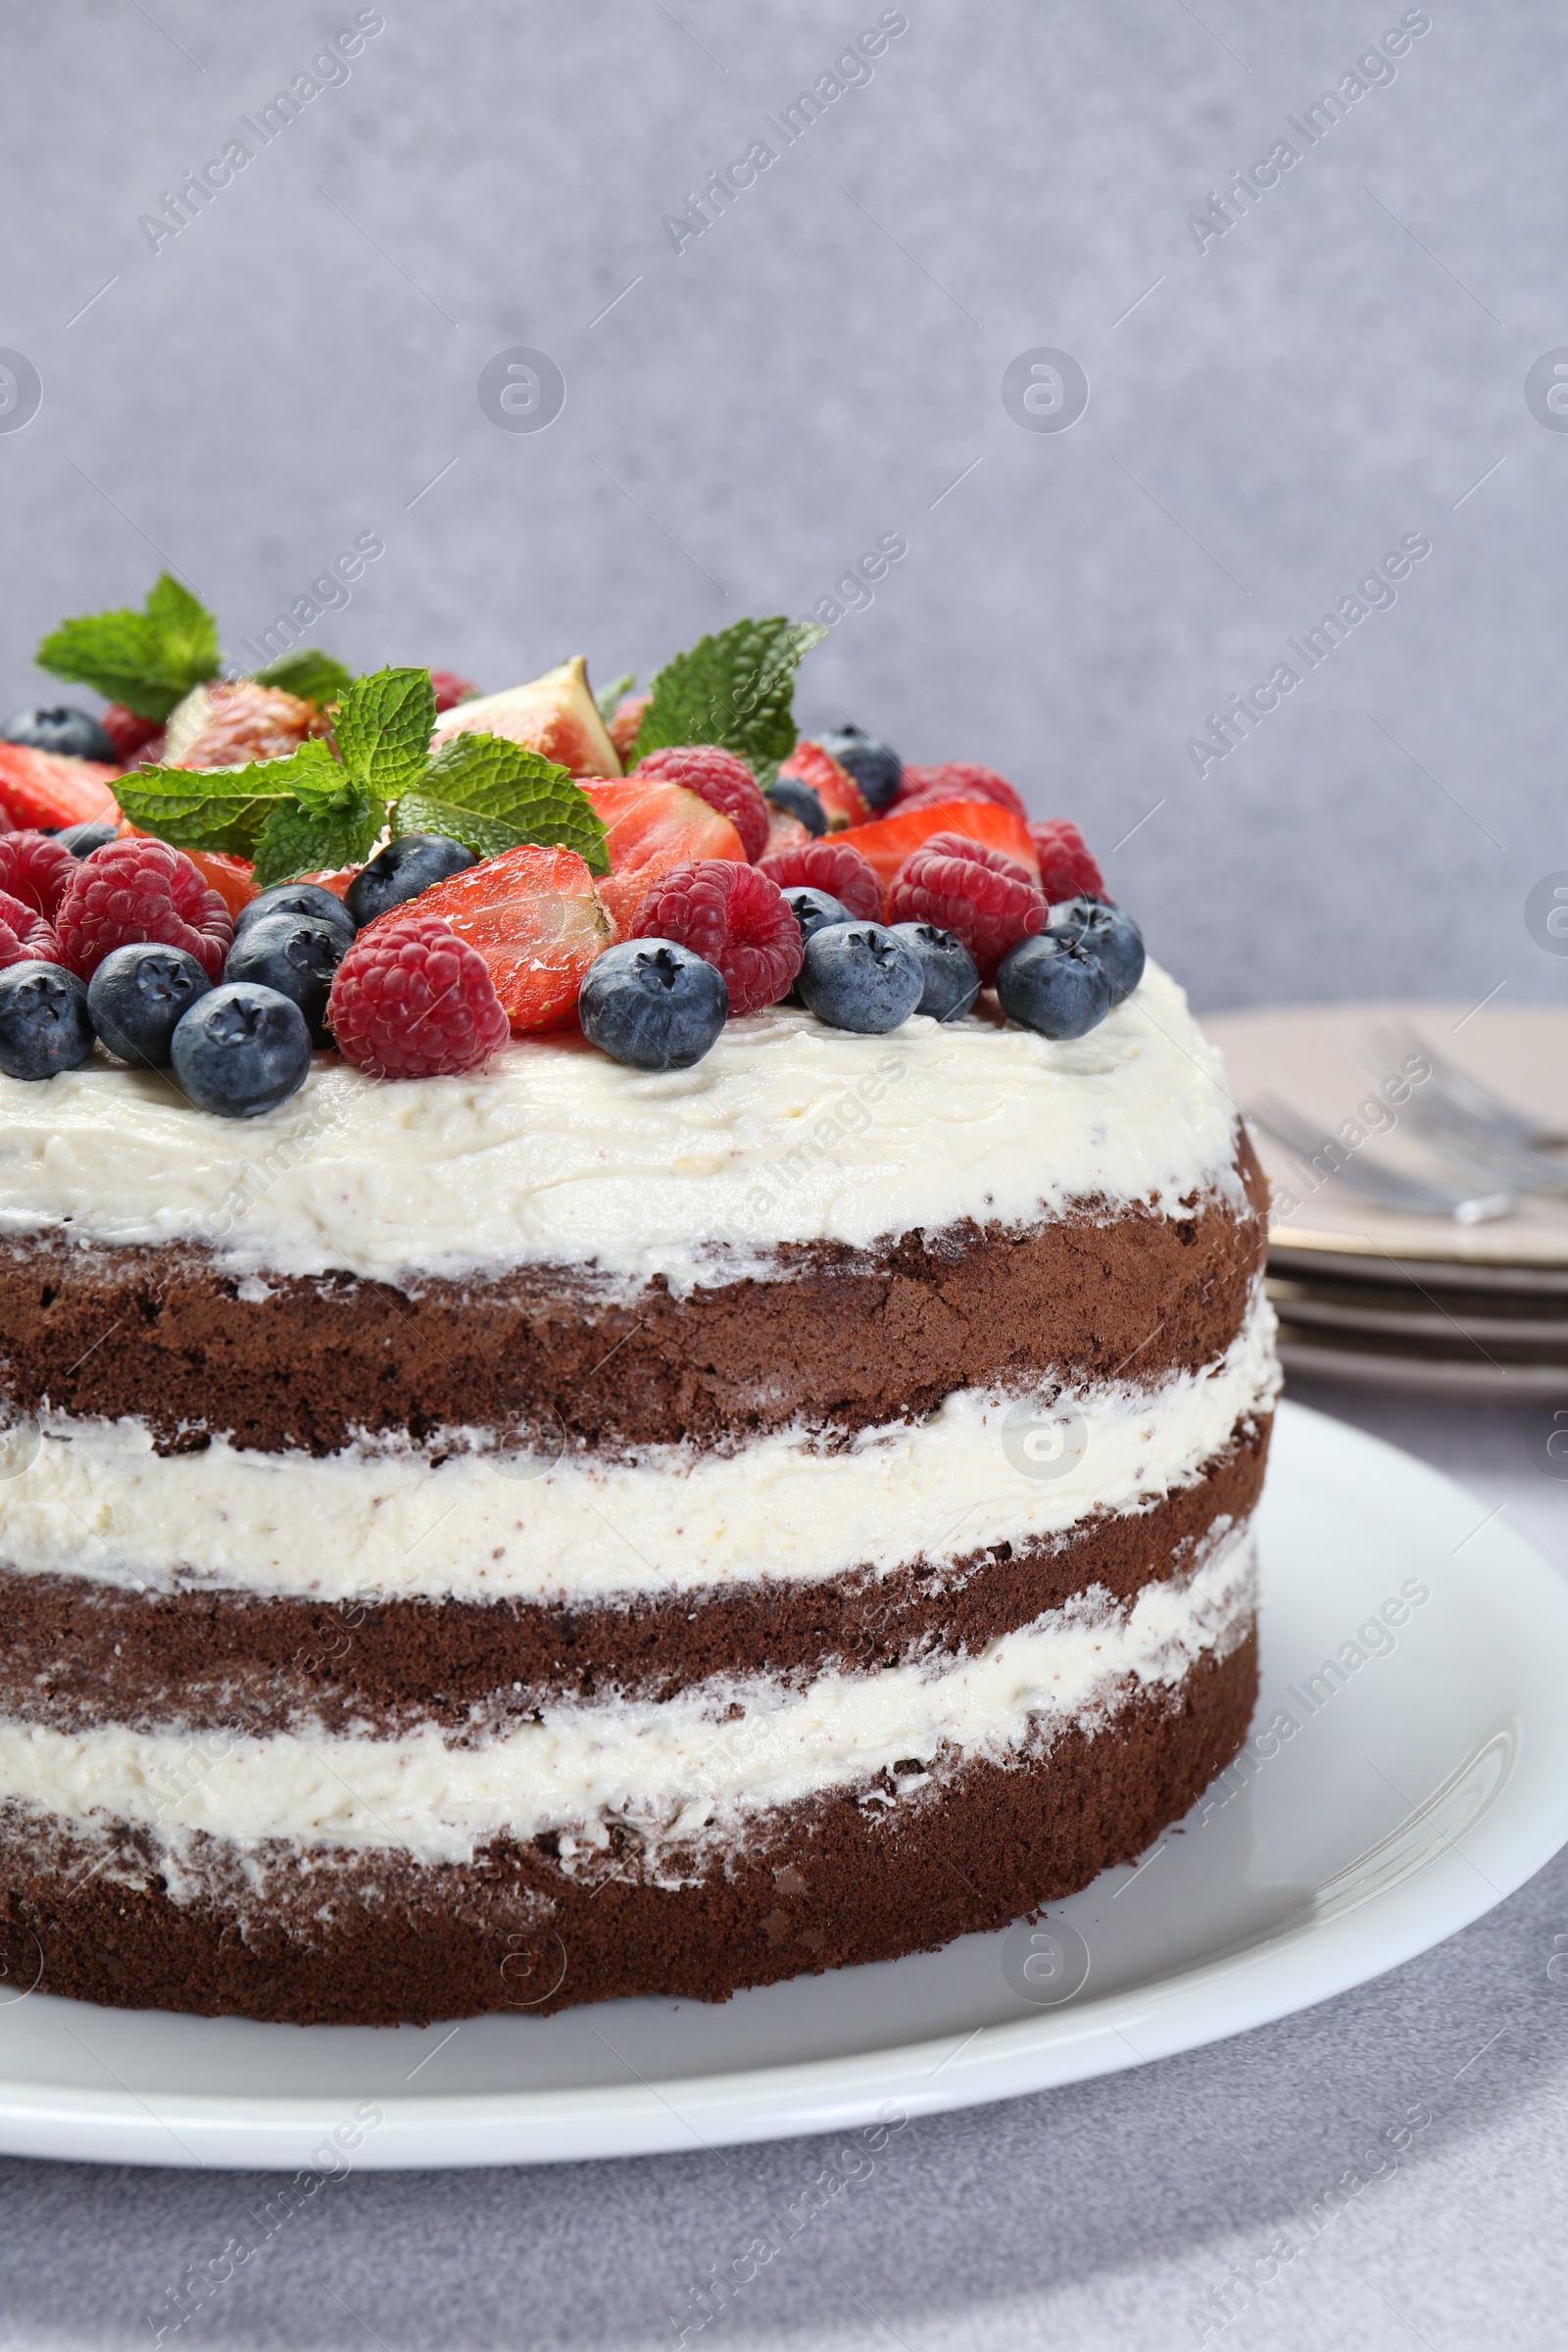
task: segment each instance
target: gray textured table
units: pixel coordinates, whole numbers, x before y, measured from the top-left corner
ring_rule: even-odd
[[[1568,2153],[1568,1989],[1546,1976],[1555,1935],[1568,1936],[1568,1854],[1488,1917],[1414,1963],[1338,2000],[1233,2041],[1099,2082],[910,2126],[704,2329],[691,2291],[752,2239],[770,2207],[799,2202],[837,2143],[810,2141],[540,2172],[355,2176],[329,2185],[180,2328],[170,2296],[188,2265],[208,2264],[274,2184],[267,2176],[117,2170],[20,2162],[1,2164],[0,2339],[5,2345],[145,2346],[659,2346],[709,2342],[935,2346],[1173,2347],[1205,2341],[1250,2347],[1559,2347],[1568,2337],[1568,2276],[1560,2206]],[[1458,1478],[1568,1570],[1568,1491],[1532,1466],[1520,1416],[1395,1401],[1301,1386],[1297,1394],[1405,1446]],[[1402,2154],[1367,2157],[1374,2134],[1409,2135]],[[1284,2263],[1269,2251],[1283,2232],[1304,2242],[1312,2243]]]

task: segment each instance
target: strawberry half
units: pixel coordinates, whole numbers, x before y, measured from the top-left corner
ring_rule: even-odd
[[[1039,875],[1039,859],[1025,823],[1008,810],[986,799],[926,802],[833,836],[835,846],[849,845],[861,853],[886,888],[914,850],[936,834],[961,834],[1001,853],[1026,868],[1031,878]]]
[[[120,812],[110,786],[121,769],[69,756],[48,753],[26,746],[0,742],[0,808],[17,828],[63,828],[82,821],[118,819]]]
[[[359,935],[364,940],[388,923],[412,915],[437,915],[483,956],[514,1035],[560,1027],[572,1020],[583,978],[594,957],[613,940],[614,932],[584,860],[570,850],[521,845],[436,884],[414,900],[392,907]]]
[[[795,779],[815,791],[826,814],[830,832],[862,825],[871,819],[873,812],[856,781],[844,767],[818,744],[803,739],[779,768],[780,777]]]
[[[597,885],[599,897],[624,937],[640,902],[657,883],[677,865],[706,858],[747,862],[744,845],[735,824],[687,788],[667,781],[639,780],[635,774],[627,779],[602,782],[578,779],[605,825],[612,872]]]

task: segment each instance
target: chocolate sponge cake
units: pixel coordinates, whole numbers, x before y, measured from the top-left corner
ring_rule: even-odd
[[[731,1022],[695,1068],[638,1072],[565,1033],[516,1040],[473,1073],[387,1082],[324,1054],[282,1107],[240,1121],[194,1110],[161,1073],[91,1060],[43,1086],[0,1077],[0,1373],[8,1416],[0,1489],[0,1903],[42,1949],[44,1989],[94,2000],[305,2022],[397,2023],[654,1993],[704,1997],[999,1927],[1138,1854],[1238,1750],[1256,1692],[1252,1517],[1277,1380],[1261,1275],[1266,1199],[1219,1067],[1172,982],[1156,967],[1090,1035],[1062,1044],[982,1011],[855,1035],[784,1004]]]

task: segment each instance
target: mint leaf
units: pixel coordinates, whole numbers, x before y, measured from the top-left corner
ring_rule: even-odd
[[[303,873],[364,863],[386,822],[383,803],[350,787],[327,798],[313,798],[306,803],[279,801],[272,808],[254,850],[254,874],[258,887],[264,889]]]
[[[215,619],[182,585],[166,572],[156,582],[141,612],[125,608],[65,620],[41,642],[34,659],[38,666],[61,678],[84,683],[149,720],[162,722],[190,689],[218,675],[220,666]]]
[[[483,858],[524,842],[574,849],[596,874],[610,870],[605,828],[587,796],[565,770],[537,752],[504,738],[477,731],[464,731],[450,737],[430,760],[414,787],[400,798],[392,816],[393,832],[431,831],[447,833]]]
[[[426,766],[435,719],[435,699],[428,669],[389,667],[355,680],[341,698],[333,729],[337,749],[348,776],[371,798],[389,801],[414,788]]]
[[[608,729],[616,708],[621,699],[633,690],[636,682],[635,673],[627,672],[598,691],[594,697],[595,703],[604,723]]]
[[[827,632],[821,623],[791,622],[781,615],[760,620],[744,619],[675,657],[657,673],[635,745],[636,759],[657,748],[693,742],[722,744],[747,761],[762,785],[773,781],[779,764],[794,750],[797,737],[792,708],[795,673],[802,656]]]
[[[353,684],[352,673],[330,655],[318,649],[301,646],[294,648],[251,675],[255,682],[280,689],[321,706],[339,702]]]
[[[181,848],[195,848],[251,858],[270,819],[280,809],[298,810],[306,800],[320,808],[341,792],[345,779],[325,743],[312,739],[285,758],[229,768],[200,770],[167,767],[136,768],[117,779],[116,796],[124,814],[138,827]]]

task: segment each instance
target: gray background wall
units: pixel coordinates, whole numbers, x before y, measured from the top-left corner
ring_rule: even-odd
[[[1382,992],[1556,994],[1565,974],[1525,930],[1529,887],[1568,861],[1559,744],[1568,440],[1526,408],[1527,368],[1568,337],[1561,111],[1568,21],[1548,7],[1432,4],[1430,32],[1203,255],[1185,220],[1405,14],[1397,0],[1252,9],[1232,1],[907,2],[908,31],[731,209],[676,255],[661,220],[879,16],[871,0],[808,0],[740,12],[710,0],[384,5],[385,30],[191,225],[151,253],[137,220],[309,63],[354,6],[67,0],[9,21],[0,338],[39,369],[42,409],[0,442],[0,512],[8,560],[0,695],[32,700],[31,645],[57,615],[139,596],[165,561],[219,609],[231,654],[365,530],[387,548],[317,637],[357,663],[428,659],[501,686],[583,647],[600,677],[638,668],[743,612],[807,612],[882,533],[902,532],[909,554],[811,658],[799,704],[808,723],[851,713],[917,759],[972,756],[1012,776],[1038,812],[1077,815],[1158,951],[1204,1004]],[[1434,553],[1240,749],[1199,780],[1183,744],[1408,532]],[[543,348],[565,374],[565,409],[545,432],[497,430],[475,394],[484,363],[512,344]],[[1000,396],[1008,362],[1039,345],[1071,352],[1093,390],[1070,431],[1020,430]]]

